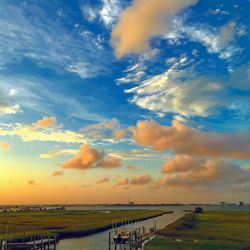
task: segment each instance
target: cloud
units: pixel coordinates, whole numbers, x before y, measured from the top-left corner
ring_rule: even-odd
[[[69,10],[66,15],[55,15],[58,10],[58,4],[41,4],[37,2],[34,4],[23,2],[18,6],[5,0],[2,0],[0,8],[1,15],[0,18],[0,49],[1,53],[0,64],[2,68],[11,63],[18,63],[26,59],[35,61],[37,66],[69,72],[76,74],[82,78],[88,78],[109,72],[109,67],[105,66],[110,63],[110,57],[111,53],[102,46],[104,43],[98,39],[96,35],[90,32],[88,36],[82,36],[81,31],[87,29],[81,25],[76,25],[74,18],[69,13],[73,10]],[[60,8],[68,11],[68,6],[65,6],[61,1]],[[107,59],[106,63],[96,61],[97,58]],[[49,8],[51,12],[46,11]],[[15,15],[15,21],[12,19]]]
[[[0,103],[0,114],[15,114],[19,112],[20,110],[20,106],[16,104],[17,105],[10,105],[6,103],[2,103],[4,102]]]
[[[220,59],[230,59],[236,54],[241,52],[241,48],[237,44],[236,39],[244,35],[244,27],[241,25],[233,21],[227,23],[219,27],[214,28],[206,24],[199,23],[197,24],[185,24],[186,19],[182,17],[178,17],[173,20],[172,25],[172,30],[164,35],[170,45],[179,44],[183,41],[188,40],[193,42],[197,42],[203,45],[207,49],[208,53],[218,54]]]
[[[0,149],[1,149],[6,152],[7,151],[10,149],[10,145],[8,143],[1,141],[0,142]]]
[[[45,114],[53,114],[58,108],[60,106],[65,107],[59,111],[68,118],[76,118],[82,120],[94,122],[99,122],[108,119],[103,113],[93,111],[91,103],[95,102],[102,103],[102,101],[92,96],[84,96],[70,95],[63,90],[55,89],[55,86],[47,79],[37,76],[36,77],[25,75],[13,75],[5,73],[0,74],[0,85],[2,82],[3,89],[6,94],[11,88],[16,88],[19,94],[14,97],[20,107],[26,111],[26,109]],[[0,100],[3,100],[0,96]]]
[[[121,167],[121,161],[119,158],[113,157],[108,155],[103,152],[98,151],[94,148],[89,147],[91,146],[85,145],[81,145],[80,148],[78,155],[74,158],[71,159],[67,161],[63,164],[63,168],[68,169],[75,169],[84,170],[92,168],[98,168],[111,169],[119,167]]]
[[[142,108],[155,112],[157,114],[163,114],[170,113],[179,114],[186,117],[199,116],[206,117],[215,114],[218,106],[224,106],[225,101],[222,97],[224,94],[224,88],[220,81],[210,76],[210,77],[198,75],[193,69],[193,67],[186,67],[195,62],[194,61],[183,55],[168,69],[163,73],[154,76],[144,80],[137,86],[125,91],[126,93],[135,94],[130,100],[130,102],[135,104]]]
[[[33,180],[29,180],[27,183],[27,184],[32,186],[36,185],[35,181]]]
[[[97,17],[97,15],[96,10],[89,5],[87,5],[85,4],[81,6],[81,10],[83,15],[85,18],[86,19],[90,22],[93,22]]]
[[[152,150],[147,149],[149,148],[145,148],[143,149],[135,149],[120,151],[113,151],[109,153],[112,156],[128,160],[142,160],[140,159],[146,160],[144,159],[152,161],[153,160],[165,159],[170,155],[167,153],[159,152]]]
[[[41,129],[37,130],[33,125],[21,124],[17,123],[15,124],[0,124],[0,135],[9,136],[15,136],[20,137],[23,141],[27,142],[28,141],[48,141],[55,142],[76,143],[86,143],[88,140],[85,136],[79,133],[72,131],[68,130],[64,130],[56,128],[51,128]]]
[[[119,129],[115,130],[111,133],[113,133],[113,136],[115,140],[119,140],[123,138],[124,138],[127,133],[127,130],[125,129]]]
[[[149,184],[153,180],[151,176],[149,175],[145,175],[139,174],[137,175],[132,178],[131,179],[130,184],[133,185],[144,185]]]
[[[18,93],[19,92],[15,89],[13,88],[9,90],[8,95],[11,96],[16,96]]]
[[[179,58],[173,58],[176,60],[171,60],[170,66],[163,73],[157,74],[151,72],[152,68],[148,68],[149,73],[147,77],[143,77],[139,82],[135,79],[136,86],[125,90],[125,93],[132,94],[128,102],[135,104],[141,108],[151,111],[161,117],[167,114],[171,114],[174,116],[186,118],[203,117],[216,116],[222,113],[223,110],[228,110],[232,116],[237,117],[248,118],[249,114],[249,105],[250,95],[248,91],[242,95],[231,89],[244,90],[248,90],[250,75],[249,66],[244,66],[234,69],[232,73],[223,76],[201,73],[198,69],[202,61],[197,61],[193,58],[183,53]],[[132,78],[129,83],[133,83]],[[126,131],[121,130],[121,134]],[[117,138],[120,138],[118,133]],[[242,107],[241,109],[236,107]]]
[[[89,188],[93,186],[92,184],[83,184],[79,186],[82,188]]]
[[[138,167],[133,165],[129,165],[128,167],[127,165],[127,169],[131,171],[137,171],[140,169]]]
[[[105,183],[110,182],[110,179],[108,177],[104,177],[100,179],[97,181],[97,184],[101,184]]]
[[[155,36],[164,34],[169,28],[168,21],[174,16],[190,5],[193,5],[198,1],[194,0],[180,0],[176,1],[170,0],[147,0],[147,3],[143,0],[135,0],[131,6],[124,10],[121,14],[118,22],[114,28],[112,32],[112,43],[115,49],[116,55],[119,58],[127,54],[132,53],[140,53],[145,51],[149,49],[149,39]]]
[[[125,3],[119,0],[101,0],[100,6],[96,6],[95,4],[85,4],[81,6],[82,13],[84,17],[87,21],[91,23],[96,20],[99,19],[99,20],[104,26],[106,28],[109,30],[112,28],[117,21],[120,13]]]
[[[0,88],[0,114],[15,114],[19,112],[20,112],[20,106],[17,104],[12,105],[5,101],[1,90]],[[11,92],[9,92],[10,97],[11,96]]]
[[[129,129],[132,134],[132,138],[139,146],[150,146],[155,150],[163,151],[168,150],[172,150],[177,154],[185,154],[202,156],[213,157],[222,157],[234,159],[250,159],[250,134],[246,132],[238,133],[226,133],[204,132],[194,128],[185,125],[175,120],[172,122],[172,126],[162,126],[151,120],[144,121],[138,121],[136,127],[130,127]]]
[[[112,131],[118,129],[120,125],[117,119],[114,118],[110,121],[103,121],[95,124],[89,125],[85,127],[80,129],[80,132],[86,134],[87,134],[88,137],[91,138],[98,140],[103,140],[112,138],[111,137]]]
[[[128,185],[129,183],[129,178],[125,177],[120,179],[119,179],[116,185],[121,186]]]
[[[35,125],[36,128],[45,128],[54,127],[56,125],[57,119],[56,117],[48,117],[44,116],[42,119],[37,121]]]
[[[166,161],[162,167],[162,172],[165,173],[177,173],[186,172],[191,169],[199,168],[204,163],[204,159],[203,158],[195,157],[188,155],[176,155],[175,157],[171,159]]]
[[[40,154],[40,158],[49,159],[56,158],[56,157],[72,155],[77,155],[78,151],[74,149],[51,149],[53,150],[49,150],[49,152],[44,154]]]
[[[105,121],[101,122],[91,125],[88,126],[82,129],[83,131],[100,130],[111,130],[115,129],[119,127],[119,123],[117,119],[114,118],[110,121]]]
[[[52,176],[56,177],[57,176],[62,176],[63,175],[63,171],[56,171],[52,173]]]
[[[117,20],[122,8],[122,4],[120,0],[101,0],[102,2],[102,7],[99,11],[99,15],[101,20],[105,25],[108,28],[112,28],[115,23]]]
[[[163,166],[163,171],[166,175],[161,179],[160,184],[170,186],[185,186],[189,187],[204,186],[210,186],[212,189],[214,186],[218,186],[230,188],[232,185],[239,186],[250,182],[250,172],[244,169],[233,163],[224,160],[216,159],[209,159],[201,157],[197,157],[188,155],[176,155],[174,158],[166,161]]]

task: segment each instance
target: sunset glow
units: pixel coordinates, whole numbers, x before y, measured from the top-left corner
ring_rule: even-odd
[[[206,203],[250,201],[250,47],[250,32],[250,1],[155,0],[36,1],[28,0],[14,1],[0,0],[0,199],[0,204],[101,204],[126,203],[130,200],[136,203]]]

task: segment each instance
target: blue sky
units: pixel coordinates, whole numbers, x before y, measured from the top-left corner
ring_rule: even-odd
[[[137,142],[132,131],[119,140],[114,139],[112,133],[119,129],[127,129],[132,126],[136,127],[138,121],[151,120],[162,126],[171,126],[173,120],[204,133],[218,134],[220,136],[243,133],[249,136],[250,112],[250,51],[249,45],[250,35],[249,0],[225,0],[180,2],[179,10],[171,12],[172,1],[168,0],[169,7],[163,15],[164,19],[163,29],[152,32],[145,40],[142,47],[132,48],[134,44],[129,44],[130,48],[117,55],[121,41],[115,40],[115,32],[126,38],[126,31],[133,27],[121,22],[124,12],[138,3],[138,9],[142,7],[143,1],[100,0],[92,1],[44,1],[36,0],[14,1],[0,0],[0,141],[9,145],[0,152],[0,162],[3,173],[7,164],[13,171],[31,161],[35,163],[33,168],[43,172],[28,179],[38,179],[40,175],[49,175],[54,171],[67,171],[59,167],[77,154],[81,145],[86,144],[113,157],[119,157],[122,162],[122,170],[110,170],[111,182],[115,183],[119,178],[132,177],[132,173],[125,168],[129,165],[138,166],[138,175],[149,175],[155,180],[147,182],[152,186],[162,177],[162,165],[166,160],[179,154],[174,147],[166,150],[154,150],[153,144]],[[245,169],[250,165],[249,157],[228,157],[223,154],[215,159],[225,161]],[[108,173],[94,168],[91,185],[98,179]],[[39,127],[37,121],[52,118],[51,124]],[[73,132],[77,138],[71,139],[62,134]],[[67,174],[63,174],[63,181],[57,185],[67,185]],[[48,136],[33,133],[35,128]],[[60,156],[51,155],[51,152],[61,152]],[[76,151],[66,154],[66,149]],[[211,161],[211,155],[206,156]],[[7,173],[4,178],[9,178]]]

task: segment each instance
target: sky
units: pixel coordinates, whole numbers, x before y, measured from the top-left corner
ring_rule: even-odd
[[[0,204],[91,203],[126,203],[130,200],[139,203],[205,203],[250,201],[250,46],[250,0],[244,0],[85,0],[53,0],[49,1],[35,0],[0,0],[0,199]]]

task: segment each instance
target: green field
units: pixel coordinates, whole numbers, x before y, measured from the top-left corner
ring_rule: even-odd
[[[174,223],[159,231],[159,236],[153,240],[146,246],[145,250],[250,250],[250,211],[211,211],[201,214],[188,214]]]
[[[32,236],[37,235],[56,235],[60,238],[64,238],[87,235],[101,231],[110,228],[114,220],[118,223],[124,222],[124,219],[129,220],[141,220],[161,215],[164,213],[171,213],[171,211],[155,210],[121,210],[119,211],[112,211],[109,213],[101,211],[52,211],[30,212],[0,213],[0,239],[6,239],[6,234],[8,241],[10,238],[15,240],[22,239],[23,237],[28,239]]]

